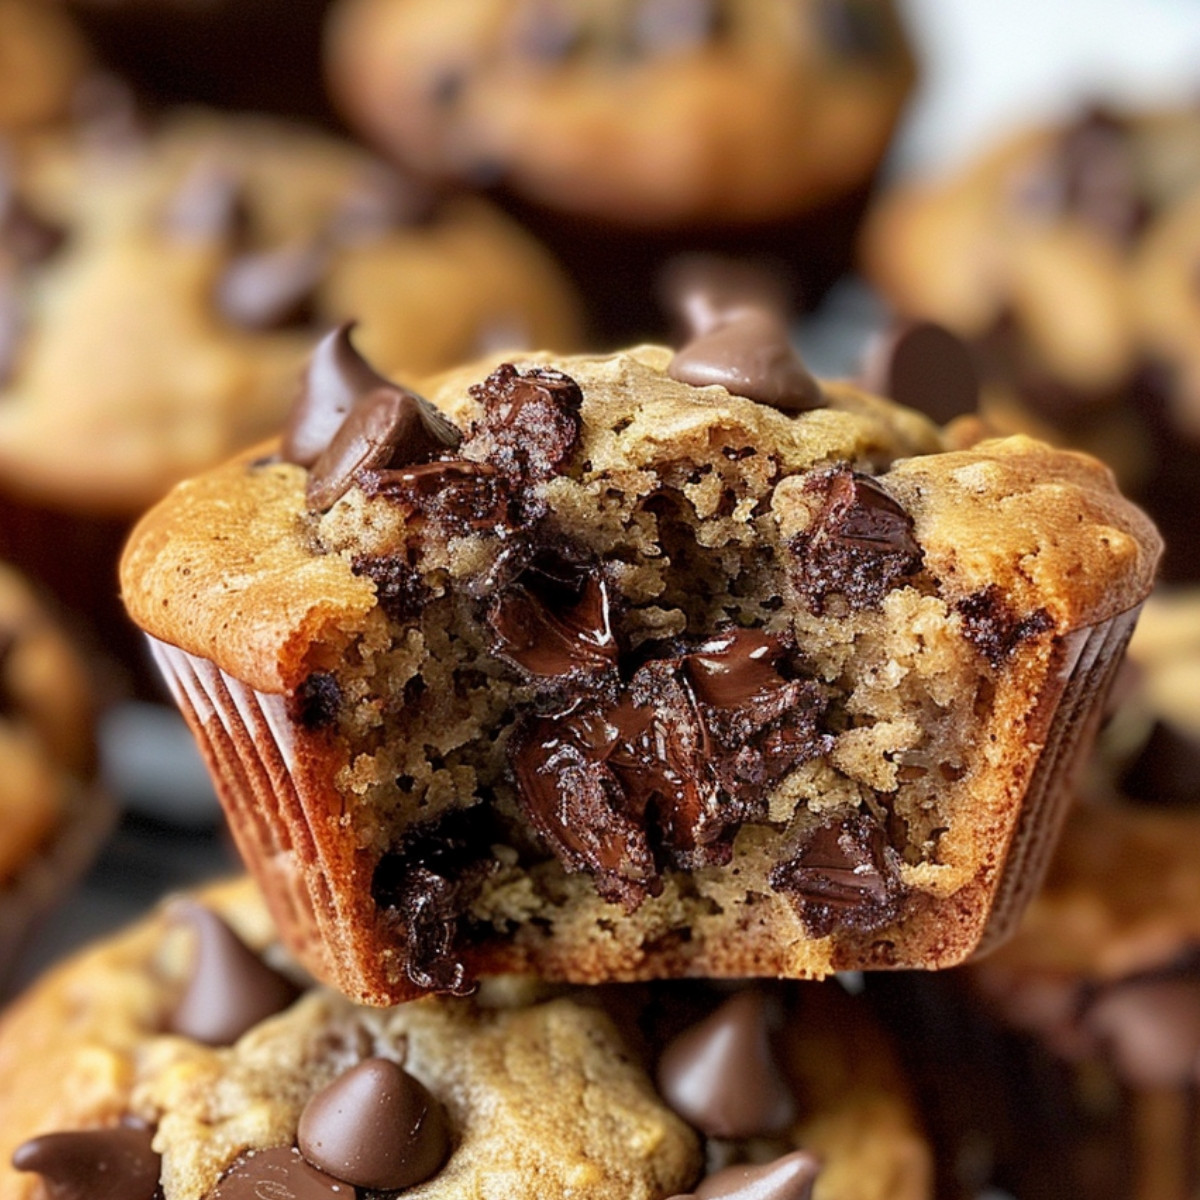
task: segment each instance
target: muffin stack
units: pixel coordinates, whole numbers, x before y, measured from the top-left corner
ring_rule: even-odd
[[[1164,543],[1108,467],[1172,530],[1194,352],[1172,291],[1200,144],[1194,113],[1087,116],[999,155],[944,208],[894,189],[867,222],[863,255],[899,317],[853,382],[816,378],[795,348],[790,314],[845,274],[875,175],[916,74],[908,35],[889,0],[337,0],[332,4],[0,1],[0,60],[48,66],[0,74],[0,553],[24,566],[143,695],[151,657],[201,751],[247,876],[166,896],[152,914],[47,973],[0,1016],[0,1200],[246,1200],[250,1197],[851,1200],[1071,1193],[1183,1200],[1195,1183],[1200,1035],[1195,996],[1195,744],[1192,597],[1151,596]],[[25,600],[2,664],[18,751],[52,761],[88,797],[90,722],[64,658],[31,681],[33,601]],[[0,862],[56,863],[56,826],[93,848],[106,806],[54,800],[41,775],[15,767]],[[125,838],[162,837],[158,818],[123,825]],[[336,132],[335,107],[376,152]]]

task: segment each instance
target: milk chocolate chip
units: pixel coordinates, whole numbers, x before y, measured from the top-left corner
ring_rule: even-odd
[[[445,1161],[449,1148],[449,1137],[443,1108],[417,1079],[391,1060],[373,1057],[358,1064],[310,1098],[300,1117],[297,1138],[300,1150],[309,1162],[331,1175],[359,1187],[387,1191],[409,1188],[433,1175]]]
[[[768,878],[773,889],[790,896],[808,932],[815,937],[827,936],[839,927],[869,931],[891,923],[899,917],[903,890],[898,871],[898,855],[885,841],[883,830],[871,817],[857,813],[839,821],[821,825],[805,834],[791,857],[773,867]]]
[[[977,411],[980,393],[979,372],[970,347],[961,339],[942,326],[932,322],[922,321],[903,324],[883,337],[868,356],[861,379],[863,389],[924,413],[939,424],[945,424],[956,417]]]
[[[355,322],[345,322],[323,337],[314,348],[304,375],[300,393],[293,406],[280,449],[285,460],[306,467],[311,466],[326,448],[357,400],[371,391],[390,386],[390,381],[378,374],[353,346],[350,337]]]
[[[217,914],[198,904],[182,903],[174,912],[193,929],[195,940],[193,968],[186,988],[168,1022],[168,1031],[212,1046],[228,1046],[259,1022],[289,1006],[300,991],[291,981],[268,967]]]
[[[141,1123],[131,1121],[111,1128],[49,1133],[24,1142],[13,1152],[12,1165],[16,1170],[41,1174],[48,1200],[151,1200],[157,1192],[161,1165],[160,1156],[151,1149],[153,1130]]]
[[[786,324],[780,316],[764,309],[743,309],[686,345],[675,354],[667,370],[671,378],[698,387],[720,385],[729,392],[790,413],[800,413],[821,407],[824,402],[820,386],[807,369],[791,343]]]
[[[768,1137],[784,1132],[798,1116],[794,1096],[778,1067],[770,1040],[768,998],[763,991],[751,989],[735,994],[706,1019],[673,1040],[664,1050],[657,1072],[658,1089],[672,1109],[707,1136],[732,1139]]]
[[[279,1146],[247,1153],[233,1163],[206,1200],[354,1200],[353,1188],[310,1165],[295,1148]]]
[[[792,583],[814,613],[823,613],[831,596],[841,596],[851,608],[863,610],[879,606],[886,594],[920,572],[923,557],[909,514],[872,478],[842,467],[814,474],[804,483],[807,490],[823,498],[809,528],[791,540],[789,548],[797,561]]]
[[[820,1173],[820,1161],[807,1151],[796,1151],[761,1166],[739,1165],[723,1169],[708,1177],[687,1197],[676,1197],[671,1200],[811,1200],[814,1185]]]

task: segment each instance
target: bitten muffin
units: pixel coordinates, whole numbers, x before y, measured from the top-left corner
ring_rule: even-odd
[[[1112,465],[1129,493],[1145,505],[1167,536],[1166,577],[1182,582],[1200,579],[1192,528],[1200,454],[1197,391],[1200,369],[1190,331],[1198,326],[1200,310],[1191,267],[1200,172],[1200,110],[1130,112],[1097,107],[1062,125],[1023,131],[946,178],[902,182],[883,197],[867,225],[862,251],[864,268],[903,317],[938,321],[970,341],[983,374],[982,414],[999,430],[1029,432],[1093,451]]]
[[[79,33],[60,5],[52,0],[1,0],[0,5],[0,134],[15,136],[24,135],[64,118],[70,106],[73,91],[86,70],[88,55]]]
[[[361,319],[360,337],[384,365],[420,372],[443,369],[498,344],[570,346],[577,335],[574,293],[538,245],[483,200],[439,198],[403,180],[350,145],[266,118],[176,114],[151,133],[112,100],[72,137],[42,143],[15,178],[0,235],[0,498],[5,506],[0,549],[50,584],[64,604],[106,625],[106,639],[125,623],[115,598],[115,560],[130,520],[180,479],[215,463],[279,427],[290,403],[290,386],[314,333],[353,314]]]
[[[475,999],[430,998],[384,1010],[363,1008],[324,988],[309,986],[281,952],[256,891],[244,880],[172,902],[142,924],[74,958],[31,989],[0,1021],[0,1197],[6,1200],[98,1192],[102,1181],[127,1200],[194,1200],[276,1194],[333,1198],[398,1191],[421,1200],[591,1196],[599,1200],[657,1200],[695,1188],[699,1196],[746,1200],[765,1194],[809,1200],[928,1200],[930,1159],[890,1045],[865,1010],[834,983],[717,994],[691,984],[686,993],[646,988],[567,991],[508,980],[490,981]]]
[[[653,345],[606,357],[494,359],[430,381],[421,397],[371,371],[341,331],[319,345],[286,436],[179,488],[139,524],[122,559],[123,594],[134,620],[154,638],[159,661],[206,755],[245,858],[262,883],[285,939],[310,969],[349,994],[378,1004],[424,989],[461,990],[473,972],[526,971],[579,982],[684,975],[820,976],[845,967],[948,966],[999,940],[1021,911],[1053,843],[1069,772],[1153,575],[1159,538],[1096,461],[1017,437],[947,452],[938,429],[916,413],[806,372],[776,317],[755,307],[713,312],[697,305],[695,337],[677,353]]]
[[[351,125],[395,160],[426,176],[490,189],[536,229],[587,288],[588,307],[604,344],[621,345],[660,331],[661,317],[649,302],[654,273],[672,252],[714,250],[766,258],[789,275],[798,300],[810,306],[850,261],[852,237],[868,188],[914,81],[915,67],[892,0],[370,0],[341,0],[330,12],[327,59],[331,93]]]
[[[0,991],[23,938],[87,865],[112,820],[111,806],[95,788],[91,689],[81,660],[23,580],[10,568],[0,565],[0,874]]]

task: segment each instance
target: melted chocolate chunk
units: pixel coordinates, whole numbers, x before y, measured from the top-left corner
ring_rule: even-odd
[[[302,682],[292,699],[291,710],[292,718],[308,731],[315,731],[332,725],[336,719],[343,700],[341,690],[334,676],[324,672],[314,672]]]
[[[505,475],[527,484],[541,482],[563,472],[577,445],[580,433],[581,390],[575,381],[559,371],[532,367],[523,373],[507,362],[496,369],[483,383],[471,387],[471,394],[484,405],[484,417],[472,427],[463,452],[484,460]]]
[[[411,830],[395,853],[384,856],[376,869],[371,894],[396,925],[406,947],[406,972],[413,984],[425,990],[458,995],[468,995],[475,987],[455,949],[459,922],[486,877],[497,868],[490,847],[504,838],[486,804],[450,812],[435,822]]]
[[[370,1058],[349,1069],[311,1098],[300,1115],[297,1136],[298,1145],[307,1161],[334,1177],[358,1187],[381,1191],[408,1189],[432,1176],[441,1166],[449,1152],[449,1135],[444,1109],[419,1081],[388,1058]]]
[[[799,1150],[763,1165],[738,1165],[726,1168],[709,1176],[699,1184],[692,1195],[695,1200],[810,1200],[821,1169],[820,1161],[809,1152]]]
[[[780,1070],[771,1041],[771,1014],[769,997],[760,989],[749,989],[735,994],[704,1020],[686,1030],[667,1045],[658,1064],[657,1079],[659,1091],[671,1108],[708,1137],[734,1139],[770,1137],[784,1132],[799,1115],[794,1094]]]
[[[297,243],[263,251],[243,253],[228,263],[217,283],[215,301],[219,312],[236,327],[250,331],[267,331],[308,325],[313,320],[315,292],[326,270],[328,255],[324,247],[313,243]]]
[[[816,827],[803,837],[792,856],[773,867],[768,878],[772,888],[789,896],[811,937],[823,937],[843,928],[869,932],[892,923],[899,917],[904,890],[899,878],[897,853],[886,843],[882,828],[868,816],[857,813],[838,822]]]
[[[669,377],[696,387],[720,385],[729,392],[790,413],[806,412],[824,406],[824,397],[819,385],[809,372],[791,343],[786,324],[778,314],[764,310],[743,308],[708,332],[699,336],[677,352],[668,366]]]
[[[450,459],[393,470],[371,470],[362,472],[358,482],[368,496],[384,495],[394,503],[405,505],[423,518],[440,525],[447,534],[501,533],[518,525],[518,519],[513,513],[514,504],[508,481],[489,464]]]
[[[186,988],[168,1021],[168,1031],[213,1046],[230,1046],[252,1027],[290,1005],[301,992],[291,981],[273,970],[233,932],[214,912],[198,904],[187,902],[178,905],[177,916],[191,926],[196,942],[191,974]]]
[[[1013,655],[1023,642],[1054,628],[1054,621],[1046,609],[1038,609],[1019,620],[1008,606],[999,587],[993,584],[981,591],[958,602],[956,607],[961,617],[964,637],[979,650],[994,668],[999,668]]]
[[[920,321],[905,324],[892,331],[868,358],[861,380],[864,389],[924,413],[940,425],[959,417],[977,411],[980,393],[980,375],[972,350],[964,341],[942,326],[932,322]]]
[[[690,52],[703,47],[717,36],[722,27],[723,10],[717,0],[638,0],[634,7],[631,19],[632,48],[639,54],[656,56]]]
[[[1119,118],[1103,108],[1092,108],[1063,134],[1058,147],[1057,169],[1060,173],[1064,205],[1068,211],[1078,215],[1104,236],[1119,245],[1129,245],[1146,224],[1150,210],[1141,195],[1133,144],[1126,126]]]
[[[1191,808],[1200,800],[1200,742],[1166,723],[1156,722],[1142,751],[1122,775],[1120,789],[1122,794],[1143,804],[1168,807]]]
[[[158,1190],[161,1160],[151,1147],[154,1130],[133,1120],[111,1128],[49,1133],[24,1142],[13,1152],[12,1165],[17,1171],[40,1173],[48,1200],[153,1200]]]
[[[816,729],[824,706],[818,690],[804,681],[786,681],[770,664],[782,655],[782,647],[763,645],[763,635],[754,631],[728,631],[698,646],[644,662],[612,702],[577,700],[558,712],[526,718],[510,742],[509,757],[524,814],[569,872],[591,872],[600,895],[633,911],[647,896],[660,893],[663,865],[685,870],[728,862],[733,836],[743,822],[764,819],[767,790],[790,770],[828,750],[829,740]]]
[[[403,624],[414,622],[421,614],[430,596],[429,589],[419,572],[403,558],[396,556],[372,556],[360,555],[352,560],[353,574],[360,576],[365,575],[375,584],[377,603],[393,621]]]
[[[396,385],[378,388],[358,399],[310,471],[306,494],[310,510],[326,511],[367,472],[382,470],[392,471],[424,462],[441,452],[456,449],[460,439],[459,431],[424,399]]]
[[[531,676],[553,680],[557,685],[570,680],[587,687],[589,678],[611,676],[616,670],[620,650],[613,630],[609,586],[601,575],[594,571],[585,575],[562,562],[532,564],[493,600],[487,618],[495,635],[495,652]]]
[[[233,1163],[206,1200],[355,1200],[348,1185],[307,1163],[296,1148],[278,1146],[245,1154]]]
[[[294,404],[284,433],[281,452],[285,460],[306,467],[310,467],[325,450],[357,400],[378,389],[392,386],[389,381],[377,373],[355,348],[350,338],[355,323],[347,321],[323,337],[314,349],[304,374],[300,393]]]
[[[841,596],[852,608],[862,610],[878,607],[887,593],[914,577],[921,569],[923,554],[914,536],[912,518],[874,479],[841,466],[809,477],[805,488],[824,496],[821,506],[808,529],[792,539],[789,547],[797,562],[791,578],[797,590],[813,613],[823,613],[831,595]]]

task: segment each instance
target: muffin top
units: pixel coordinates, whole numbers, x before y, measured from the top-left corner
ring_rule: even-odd
[[[915,73],[898,14],[887,0],[790,3],[785,0],[461,0],[346,0],[331,16],[328,72],[333,93],[351,120],[397,160],[431,176],[504,186],[542,206],[627,225],[662,229],[761,222],[806,212],[865,182],[880,158]]]
[[[292,399],[292,380],[314,331],[354,313],[362,320],[361,336],[382,363],[418,373],[439,369],[494,344],[568,344],[576,337],[575,301],[564,280],[537,245],[482,200],[439,199],[344,143],[272,119],[177,112],[148,134],[129,110],[113,99],[70,136],[43,140],[13,164],[0,275],[0,486],[30,501],[62,509],[126,515],[138,511],[174,483],[278,428]]]

